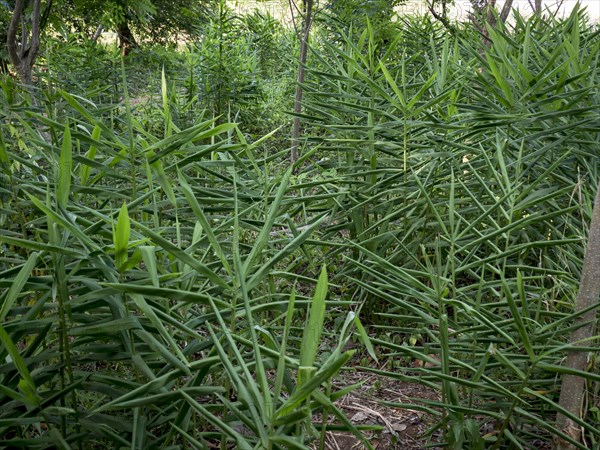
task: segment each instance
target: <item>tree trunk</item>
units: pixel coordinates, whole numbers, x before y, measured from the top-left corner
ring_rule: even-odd
[[[577,350],[577,347],[594,345],[588,340],[593,337],[596,324],[600,293],[600,184],[599,182],[594,205],[580,283],[575,312],[590,309],[584,314],[575,319],[574,325],[577,327],[572,333],[570,341],[573,347],[568,353],[565,363],[565,368],[585,372],[588,364],[588,351]],[[585,381],[582,377],[571,374],[564,374],[562,382],[559,405],[575,416],[581,418],[581,411],[585,390]],[[575,441],[580,442],[581,436],[581,427],[571,419],[562,414],[557,415],[557,428],[569,436]],[[555,437],[555,450],[575,450],[576,446],[559,437]],[[592,308],[593,304],[597,308]]]
[[[496,0],[470,0],[474,11],[470,15],[471,20],[481,34],[483,41],[486,46],[490,45],[489,33],[487,28],[487,24],[494,28],[497,24],[499,19],[501,23],[505,23],[513,7],[514,0],[506,0],[500,14],[496,10]]]
[[[38,53],[40,41],[40,28],[41,0],[32,0],[31,30],[27,30],[27,21],[24,16],[25,0],[16,0],[7,34],[7,47],[9,59],[11,63],[15,68],[22,82],[27,85],[32,85],[32,73],[34,64]],[[21,41],[19,42],[17,36],[21,30]]]
[[[512,11],[514,0],[506,0],[502,9],[500,13],[500,19],[502,23],[505,23],[509,16],[511,11]]]
[[[300,45],[300,49],[295,100],[294,107],[294,117],[292,133],[292,144],[290,158],[292,164],[298,160],[299,154],[298,150],[300,130],[300,117],[298,116],[301,112],[302,106],[303,91],[302,87],[305,77],[305,66],[307,58],[309,36],[312,23],[313,0],[305,0],[304,7],[305,12],[304,17]]]
[[[100,24],[97,28],[95,32],[92,37],[92,42],[96,43],[104,30],[104,28],[102,24]]]
[[[119,39],[119,46],[121,50],[123,56],[127,56],[134,48],[138,48],[138,44],[129,26],[127,20],[117,26],[117,31]]]

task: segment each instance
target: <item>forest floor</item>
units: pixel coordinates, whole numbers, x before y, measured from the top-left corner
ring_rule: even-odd
[[[422,411],[388,406],[384,402],[416,404],[421,399],[439,401],[439,392],[419,384],[396,380],[363,370],[351,369],[341,373],[336,380],[335,384],[342,388],[349,385],[362,382],[362,385],[339,400],[337,405],[346,415],[354,425],[377,425],[383,427],[383,432],[364,432],[373,448],[381,450],[394,449],[412,450],[423,449],[426,444],[436,440],[435,435],[426,440],[424,435],[437,418]],[[354,436],[346,432],[329,431],[326,436],[326,448],[333,450],[358,450],[366,447]]]
[[[436,442],[441,442],[440,430],[430,434],[429,430],[440,420],[440,416],[407,407],[400,408],[389,405],[398,403],[418,405],[422,402],[418,400],[441,401],[440,392],[417,383],[401,381],[356,367],[351,367],[337,375],[334,387],[340,389],[356,383],[362,383],[359,387],[336,402],[336,404],[345,414],[355,426],[370,425],[382,427],[382,431],[374,432],[362,431],[375,450],[421,450],[426,449],[437,450],[448,447],[436,446]],[[352,433],[329,431],[326,435],[325,448],[329,450],[361,450],[366,448]],[[481,433],[491,436],[496,433],[496,423],[482,416],[480,426]],[[551,450],[551,445],[547,440],[535,439],[530,442],[530,448],[541,450]],[[413,365],[421,362],[414,361]],[[415,374],[415,379],[420,375]],[[436,409],[429,406],[430,410]]]

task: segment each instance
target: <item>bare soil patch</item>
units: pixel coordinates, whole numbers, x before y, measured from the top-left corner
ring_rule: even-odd
[[[363,370],[352,368],[341,373],[336,379],[335,386],[341,388],[355,383],[364,382],[361,386],[339,400],[336,404],[355,425],[378,425],[384,428],[382,432],[364,432],[372,446],[376,449],[395,449],[412,450],[421,449],[428,443],[435,442],[435,436],[428,438],[424,435],[437,418],[420,411],[393,407],[383,404],[383,402],[405,403],[418,403],[418,399],[439,400],[439,392],[416,383],[412,383],[396,380]],[[334,450],[358,450],[366,447],[356,437],[347,432],[328,431],[326,437],[326,448]]]

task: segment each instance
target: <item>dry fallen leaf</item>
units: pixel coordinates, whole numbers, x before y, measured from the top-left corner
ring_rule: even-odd
[[[401,432],[406,430],[408,427],[406,424],[402,423],[396,423],[392,425],[393,430],[397,432]]]
[[[369,418],[369,415],[363,412],[358,412],[350,419],[354,422],[358,422],[363,421]]]

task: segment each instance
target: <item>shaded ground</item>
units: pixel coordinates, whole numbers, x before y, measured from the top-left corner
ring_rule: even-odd
[[[382,432],[364,432],[374,449],[396,449],[411,450],[422,449],[428,441],[424,437],[427,430],[436,419],[421,411],[396,408],[381,404],[383,401],[400,403],[415,403],[417,398],[439,400],[438,392],[415,383],[411,383],[395,380],[365,371],[352,369],[343,372],[338,376],[335,385],[340,388],[359,382],[363,382],[362,386],[339,400],[337,404],[346,414],[354,425],[378,425],[384,428]],[[342,450],[361,449],[365,446],[354,436],[346,432],[327,431],[326,442],[326,448],[334,450]]]
[[[352,368],[339,374],[333,384],[338,390],[361,381],[362,385],[336,402],[337,406],[341,409],[354,425],[375,425],[382,428],[381,432],[362,431],[376,450],[400,449],[404,450],[441,449],[434,445],[439,442],[437,433],[430,437],[427,432],[439,420],[438,416],[420,411],[389,406],[383,403],[419,404],[419,399],[440,401],[440,395],[438,391],[419,384],[396,380],[367,371]],[[347,432],[328,431],[326,435],[325,448],[333,450],[360,450],[366,447],[355,436]],[[529,443],[531,448],[542,450],[548,450],[552,448],[550,437],[544,430],[532,428],[532,438]],[[481,433],[489,435],[495,434],[495,422],[480,416]]]

